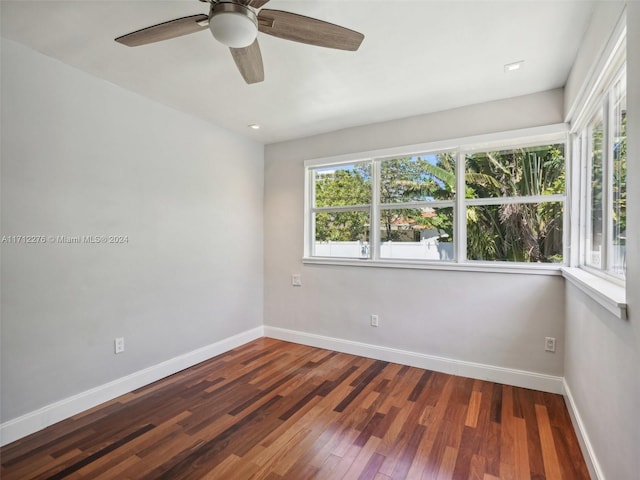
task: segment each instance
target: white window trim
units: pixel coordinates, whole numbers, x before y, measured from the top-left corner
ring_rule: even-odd
[[[606,309],[616,317],[625,320],[627,319],[627,308],[625,287],[612,282],[608,279],[590,272],[583,268],[569,267],[563,267],[561,270],[564,278]]]
[[[569,124],[563,123],[529,128],[420,144],[313,159],[305,161],[304,242],[303,264],[337,265],[381,268],[399,268],[503,273],[518,273],[552,275],[561,275],[561,268],[567,264],[541,264],[493,261],[470,261],[463,257],[466,250],[459,240],[466,232],[466,215],[460,214],[467,205],[492,205],[510,203],[526,203],[563,201],[565,206],[563,233],[563,258],[567,258],[569,250],[568,245],[569,207],[570,189],[568,181],[564,195],[551,195],[531,197],[515,197],[476,199],[466,199],[458,196],[452,201],[428,202],[431,207],[441,203],[454,208],[454,235],[455,261],[431,261],[388,259],[380,259],[380,232],[375,228],[370,229],[371,258],[366,259],[312,256],[314,234],[311,219],[312,213],[324,210],[335,211],[341,207],[313,208],[314,190],[311,173],[314,167],[327,167],[372,161],[372,180],[378,180],[380,160],[401,156],[422,155],[428,153],[457,151],[456,172],[456,191],[464,192],[464,158],[467,153],[495,148],[504,149],[537,145],[548,142],[564,142],[568,151],[570,143],[568,138]],[[372,191],[372,206],[362,206],[362,210],[370,210],[371,225],[378,225],[380,215],[378,206],[379,194],[374,187]],[[344,210],[353,211],[356,207],[345,207]]]
[[[558,276],[562,276],[562,264],[532,264],[509,262],[490,262],[468,261],[461,263],[442,261],[437,262],[401,260],[379,260],[348,258],[324,257],[308,257],[302,259],[302,264],[340,266],[352,266],[374,268],[386,268],[431,270],[477,272],[515,274],[528,274]]]
[[[624,11],[619,20],[602,55],[583,90],[568,117],[571,121],[571,141],[567,143],[573,148],[569,158],[574,159],[574,153],[579,154],[581,162],[570,161],[566,163],[571,170],[570,183],[573,187],[571,193],[567,192],[570,211],[572,239],[568,266],[562,267],[562,274],[565,279],[618,318],[627,319],[626,290],[624,280],[599,269],[586,266],[587,222],[590,176],[588,156],[589,150],[588,139],[583,134],[598,109],[602,109],[602,96],[615,81],[624,62],[624,53],[626,42],[626,11]]]

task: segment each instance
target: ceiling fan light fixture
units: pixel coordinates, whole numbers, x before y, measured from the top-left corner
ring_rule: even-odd
[[[233,3],[217,3],[212,6],[209,23],[209,27],[213,35],[217,40],[226,45],[233,48],[242,48],[247,47],[253,43],[256,39],[258,30],[257,23],[257,18],[254,12],[245,6]]]

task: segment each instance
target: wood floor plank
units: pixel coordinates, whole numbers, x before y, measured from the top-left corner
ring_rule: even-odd
[[[521,409],[526,426],[528,455],[529,461],[529,467],[532,480],[544,480],[545,474],[539,434],[536,414],[532,391],[527,389],[518,389],[516,393],[520,398]]]
[[[477,456],[476,452],[479,450],[479,446],[482,439],[479,430],[465,425],[463,429],[463,432],[456,460],[453,476],[455,478],[467,478],[472,477],[473,465],[479,460],[474,460]],[[482,473],[484,473],[484,459],[482,459]]]
[[[411,433],[415,427],[412,418],[421,416],[420,406],[414,404],[411,409],[399,407],[398,413],[395,420],[389,427],[378,448],[378,452],[385,457],[385,460],[380,468],[380,472],[391,477],[393,476],[393,472],[396,464],[399,460],[410,439]]]
[[[438,473],[436,480],[451,480],[453,477],[453,472],[455,467],[458,450],[455,448],[446,445],[444,454],[441,462],[439,466]]]
[[[362,446],[354,444],[353,447],[359,449],[359,451],[346,472],[343,478],[356,478],[360,477],[365,468],[369,463],[370,459],[374,456],[378,445],[381,440],[375,437],[369,437],[368,441]]]
[[[501,411],[500,416],[501,420],[500,455],[500,476],[511,479],[515,474],[515,419],[513,415],[513,387],[502,385],[502,392]]]
[[[515,475],[518,480],[531,480],[530,467],[527,442],[528,442],[525,419],[521,417],[514,417],[513,431],[514,435],[514,445]]]
[[[477,455],[473,455],[470,462],[469,471],[468,475],[461,475],[456,478],[466,478],[469,480],[483,480],[485,469],[485,465],[486,463],[484,457]]]
[[[501,404],[502,394],[501,390],[494,387],[489,398],[491,399],[488,415],[482,434],[483,441],[481,443],[479,452],[486,460],[486,473],[494,476],[498,476],[500,471],[501,441],[501,425],[493,420],[494,414],[501,415],[493,408],[496,404],[493,395],[499,394],[500,398],[500,406]]]
[[[538,426],[541,442],[543,459],[546,477],[550,479],[562,478],[559,464],[559,460],[548,415],[547,408],[543,405],[536,404],[535,407],[538,420]]]
[[[335,480],[340,477],[336,475],[336,469],[338,465],[342,459],[342,457],[332,454],[331,453],[328,457],[327,456],[318,470],[315,478],[318,480]]]
[[[480,409],[481,402],[482,398],[482,392],[473,390],[472,393],[467,412],[465,419],[465,426],[473,428],[477,427],[478,416]]]
[[[266,338],[262,338],[134,391],[1,448],[0,477],[7,480],[65,479],[120,480],[218,480],[321,480],[354,479],[503,480],[586,480],[589,476],[562,396],[440,373]]]
[[[432,414],[426,425],[426,432],[422,441],[418,448],[418,458],[424,458],[423,465],[413,465],[414,470],[422,469],[422,478],[435,478],[439,469],[449,438],[449,430],[450,424],[446,422],[445,416],[451,406],[454,410],[458,410],[455,399],[451,399],[455,390],[457,379],[456,377],[450,377],[443,386],[438,399],[432,410]]]
[[[325,462],[332,453],[333,449],[337,446],[345,429],[345,427],[339,422],[333,422],[323,431],[304,458],[297,461],[303,461],[306,463],[319,469]]]
[[[32,462],[24,465],[20,468],[16,468],[7,472],[3,471],[0,477],[4,480],[16,480],[24,478],[28,476],[35,478],[52,469],[81,457],[82,453],[81,451],[76,449],[77,450],[71,450],[56,459],[49,456],[44,456],[37,458]]]
[[[415,425],[406,445],[402,450],[393,470],[391,477],[394,479],[404,479],[411,467],[414,458],[426,429],[423,425]]]
[[[233,474],[236,470],[238,465],[242,462],[242,458],[233,454],[231,454],[202,477],[203,480],[213,480],[225,478],[232,478]]]
[[[296,431],[293,435],[287,436],[285,441],[275,443],[259,452],[260,460],[251,456],[251,452],[243,457],[248,461],[251,461],[261,467],[252,478],[259,480],[267,478],[272,471],[281,476],[286,475],[296,461],[297,455],[293,454],[293,451],[305,451],[316,437],[311,430],[302,428]]]
[[[93,471],[87,476],[81,471],[76,472],[77,477],[69,477],[69,479],[74,478],[81,479],[90,477],[93,480],[111,480],[123,478],[123,472],[140,462],[140,458],[135,455],[131,455],[123,459],[120,459],[107,469],[99,473],[97,471]],[[91,470],[91,466],[89,466],[88,470]]]

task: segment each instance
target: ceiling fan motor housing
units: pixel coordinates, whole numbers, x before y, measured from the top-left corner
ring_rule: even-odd
[[[234,3],[221,2],[212,5],[209,20],[209,27],[213,35],[217,40],[226,45],[233,48],[245,48],[252,44],[256,39],[258,30],[257,19],[255,12],[246,6]]]

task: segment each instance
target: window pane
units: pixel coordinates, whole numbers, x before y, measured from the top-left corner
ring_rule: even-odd
[[[440,200],[453,200],[455,189],[455,156],[450,153],[439,153],[381,161],[380,188],[380,202],[384,204]]]
[[[627,116],[626,111],[626,76],[614,86],[614,99],[613,150],[613,189],[612,234],[611,271],[617,274],[624,275],[625,271],[626,237],[626,162],[627,158],[626,131]]]
[[[314,256],[334,257],[369,258],[369,229],[370,223],[369,212],[359,211],[348,211],[350,212],[318,213],[314,215],[315,233],[315,239],[313,251]]]
[[[562,237],[563,217],[563,202],[545,202],[543,203],[473,206],[467,207],[467,255],[470,260],[528,262],[558,263],[563,261]]]
[[[442,208],[384,209],[380,211],[381,227],[381,237],[380,258],[434,260],[454,260],[453,239],[453,207],[444,207]]]
[[[602,250],[603,220],[603,124],[602,119],[598,119],[592,126],[589,131],[589,137],[591,152],[590,186],[589,221],[589,227],[587,233],[587,264],[600,268],[602,267],[602,260],[601,256]]]
[[[485,198],[564,194],[565,190],[565,171],[564,144],[549,145],[489,152],[474,153],[466,156],[465,170],[466,198]]]
[[[315,207],[321,207],[367,205],[371,203],[371,163],[360,163],[345,165],[313,169],[313,177],[315,185]]]

